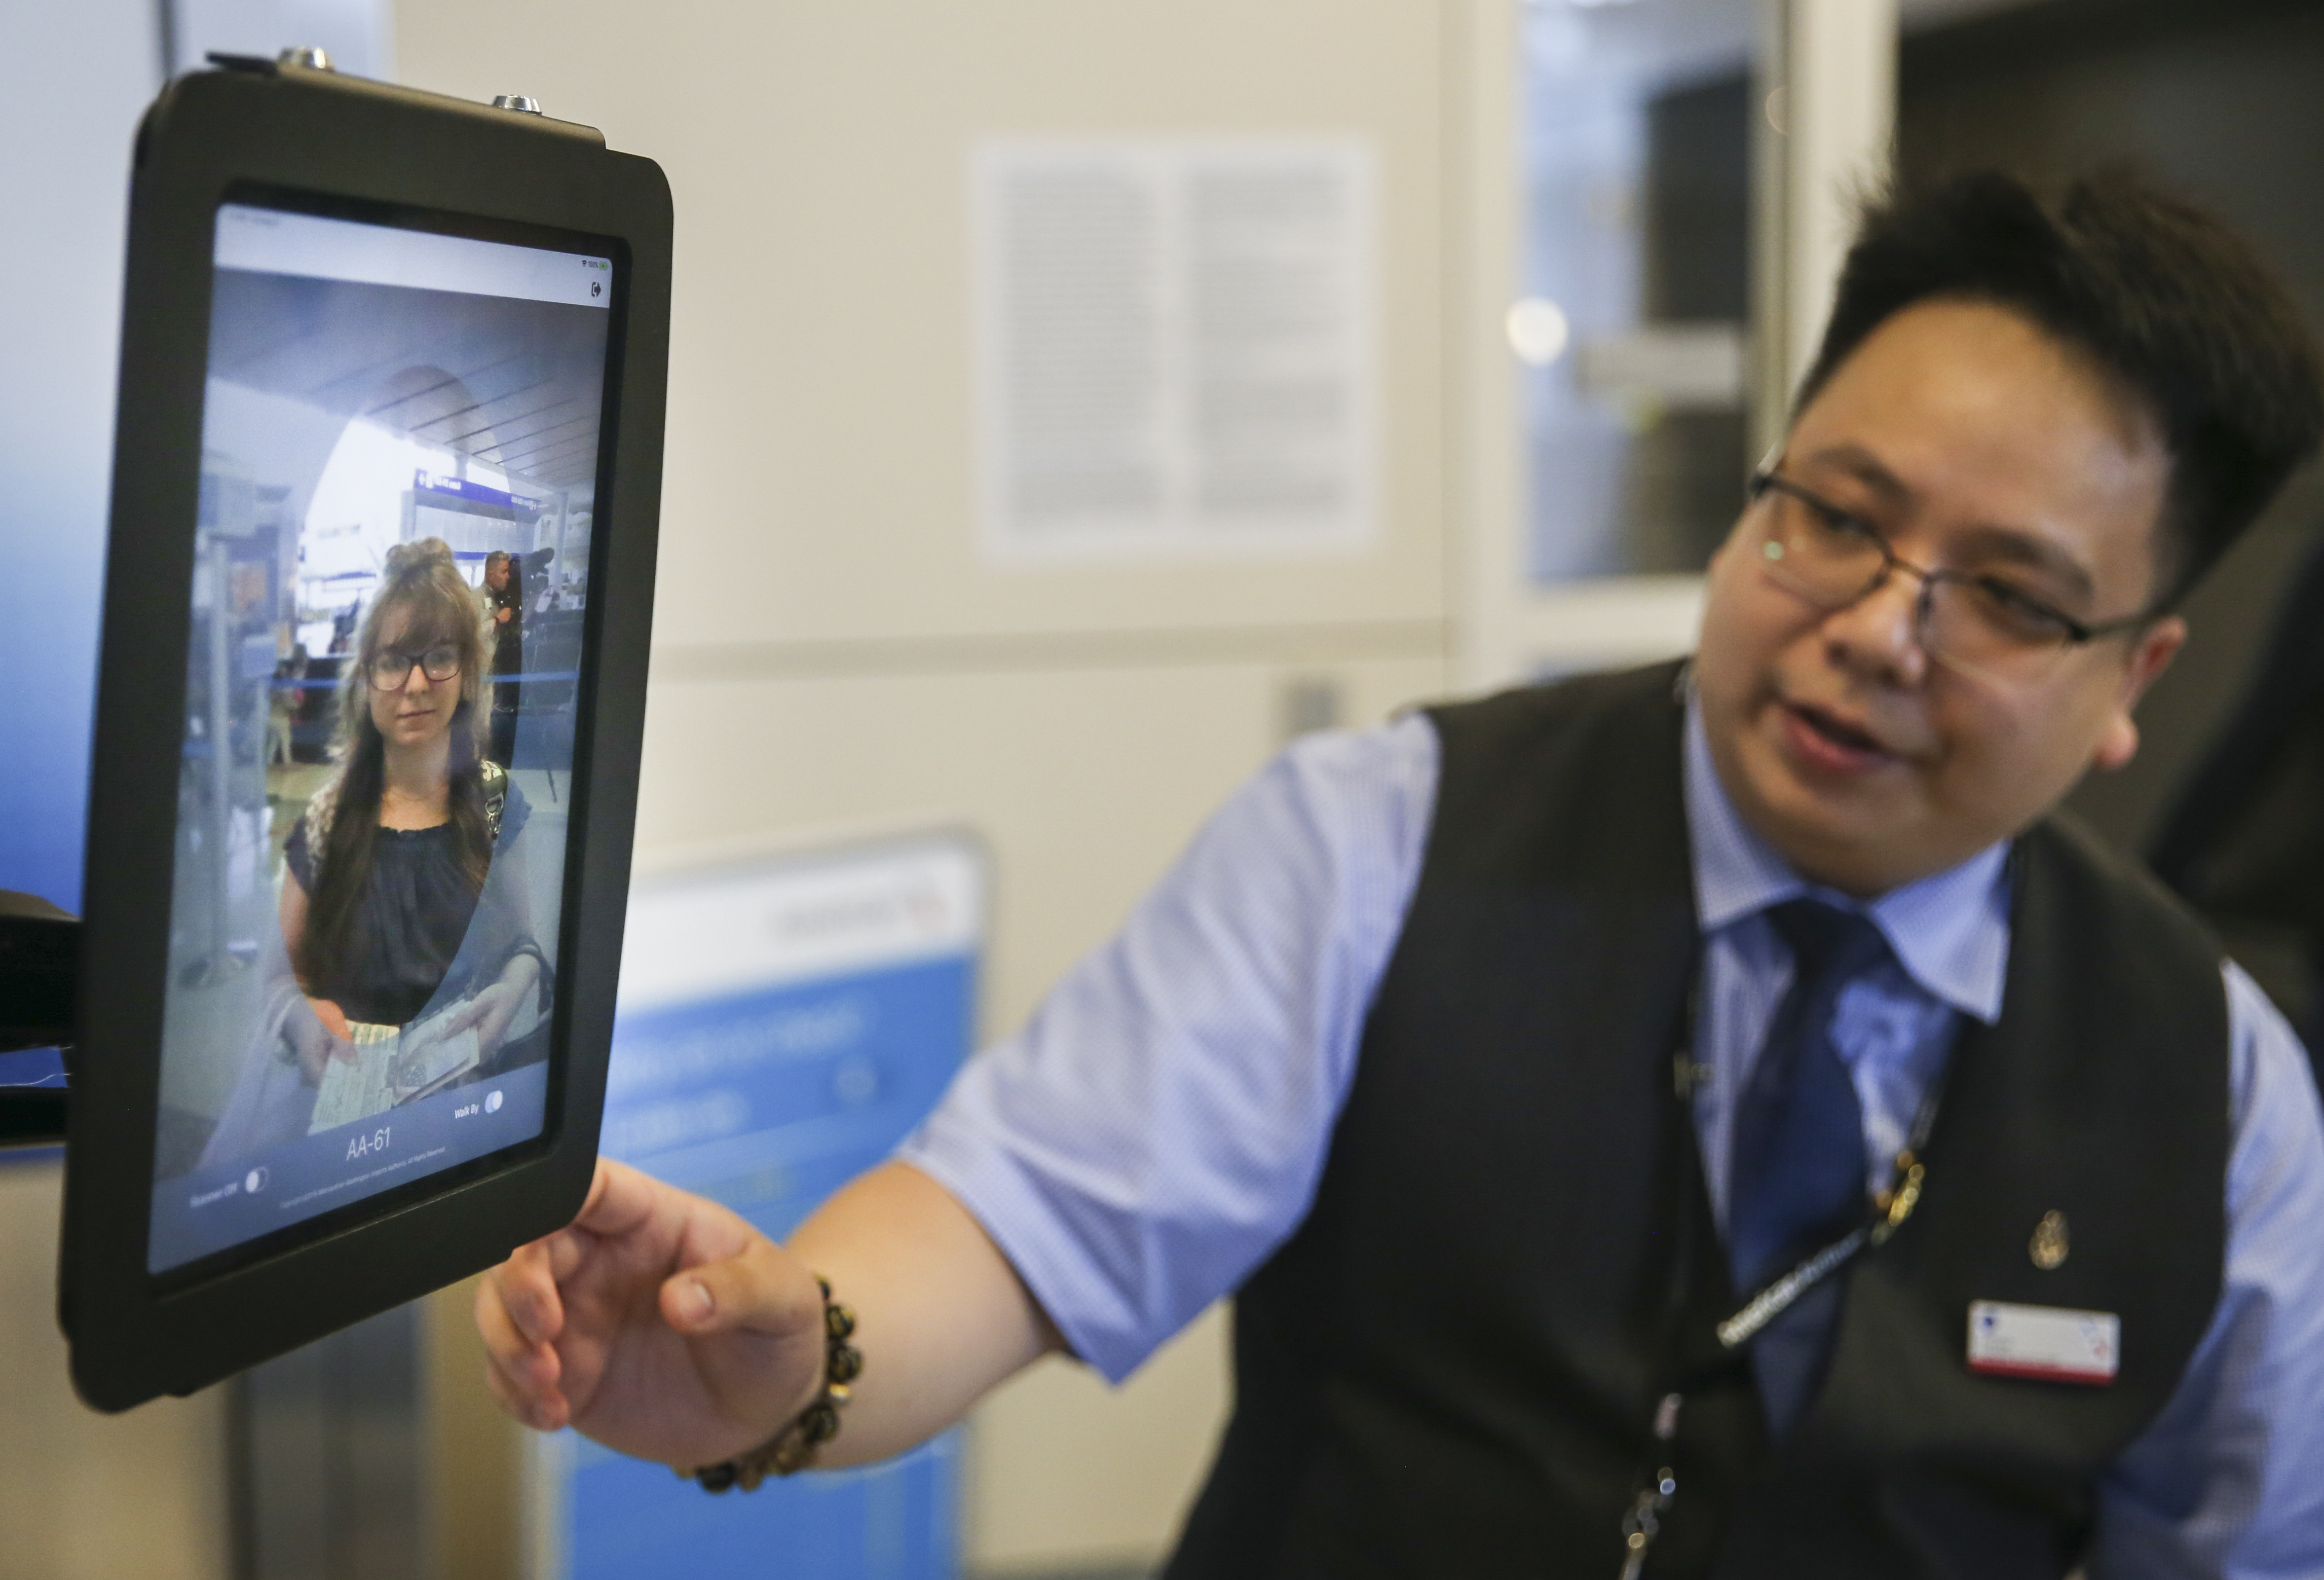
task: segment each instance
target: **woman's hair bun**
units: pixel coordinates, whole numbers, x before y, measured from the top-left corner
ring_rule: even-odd
[[[432,537],[391,546],[384,557],[383,571],[385,579],[392,581],[425,574],[439,565],[456,567],[453,551],[442,538]]]

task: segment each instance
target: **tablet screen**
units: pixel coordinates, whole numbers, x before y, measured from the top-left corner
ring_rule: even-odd
[[[189,650],[187,656],[149,1271],[177,1269],[539,1135],[543,1128],[591,540],[615,273],[608,256],[231,202],[217,212]]]

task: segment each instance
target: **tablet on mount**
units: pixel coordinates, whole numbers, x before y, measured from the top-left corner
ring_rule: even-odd
[[[137,136],[78,991],[72,1016],[60,1311],[81,1395],[103,1410],[187,1392],[478,1270],[576,1212],[595,1164],[629,866],[655,556],[670,276],[671,200],[659,167],[514,97],[487,106],[335,75],[313,51],[232,60],[169,87]]]

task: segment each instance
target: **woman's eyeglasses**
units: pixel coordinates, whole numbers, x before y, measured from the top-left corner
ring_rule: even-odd
[[[383,649],[372,658],[368,670],[371,686],[380,690],[398,690],[407,685],[411,670],[416,665],[429,682],[447,682],[460,674],[458,648],[444,644],[416,653],[394,649]]]

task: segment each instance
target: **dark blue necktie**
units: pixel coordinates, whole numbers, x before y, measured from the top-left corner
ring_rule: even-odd
[[[1854,1226],[1867,1209],[1867,1170],[1863,1116],[1852,1079],[1830,1036],[1840,990],[1887,956],[1887,945],[1876,926],[1861,914],[1803,897],[1771,907],[1767,917],[1794,953],[1794,978],[1771,1023],[1765,1046],[1736,1111],[1731,1160],[1729,1222],[1729,1259],[1738,1297],[1747,1297]],[[1837,1325],[1842,1280],[1836,1275],[1810,1291],[1753,1340],[1752,1364],[1771,1428],[1778,1438],[1789,1429],[1812,1390]]]

